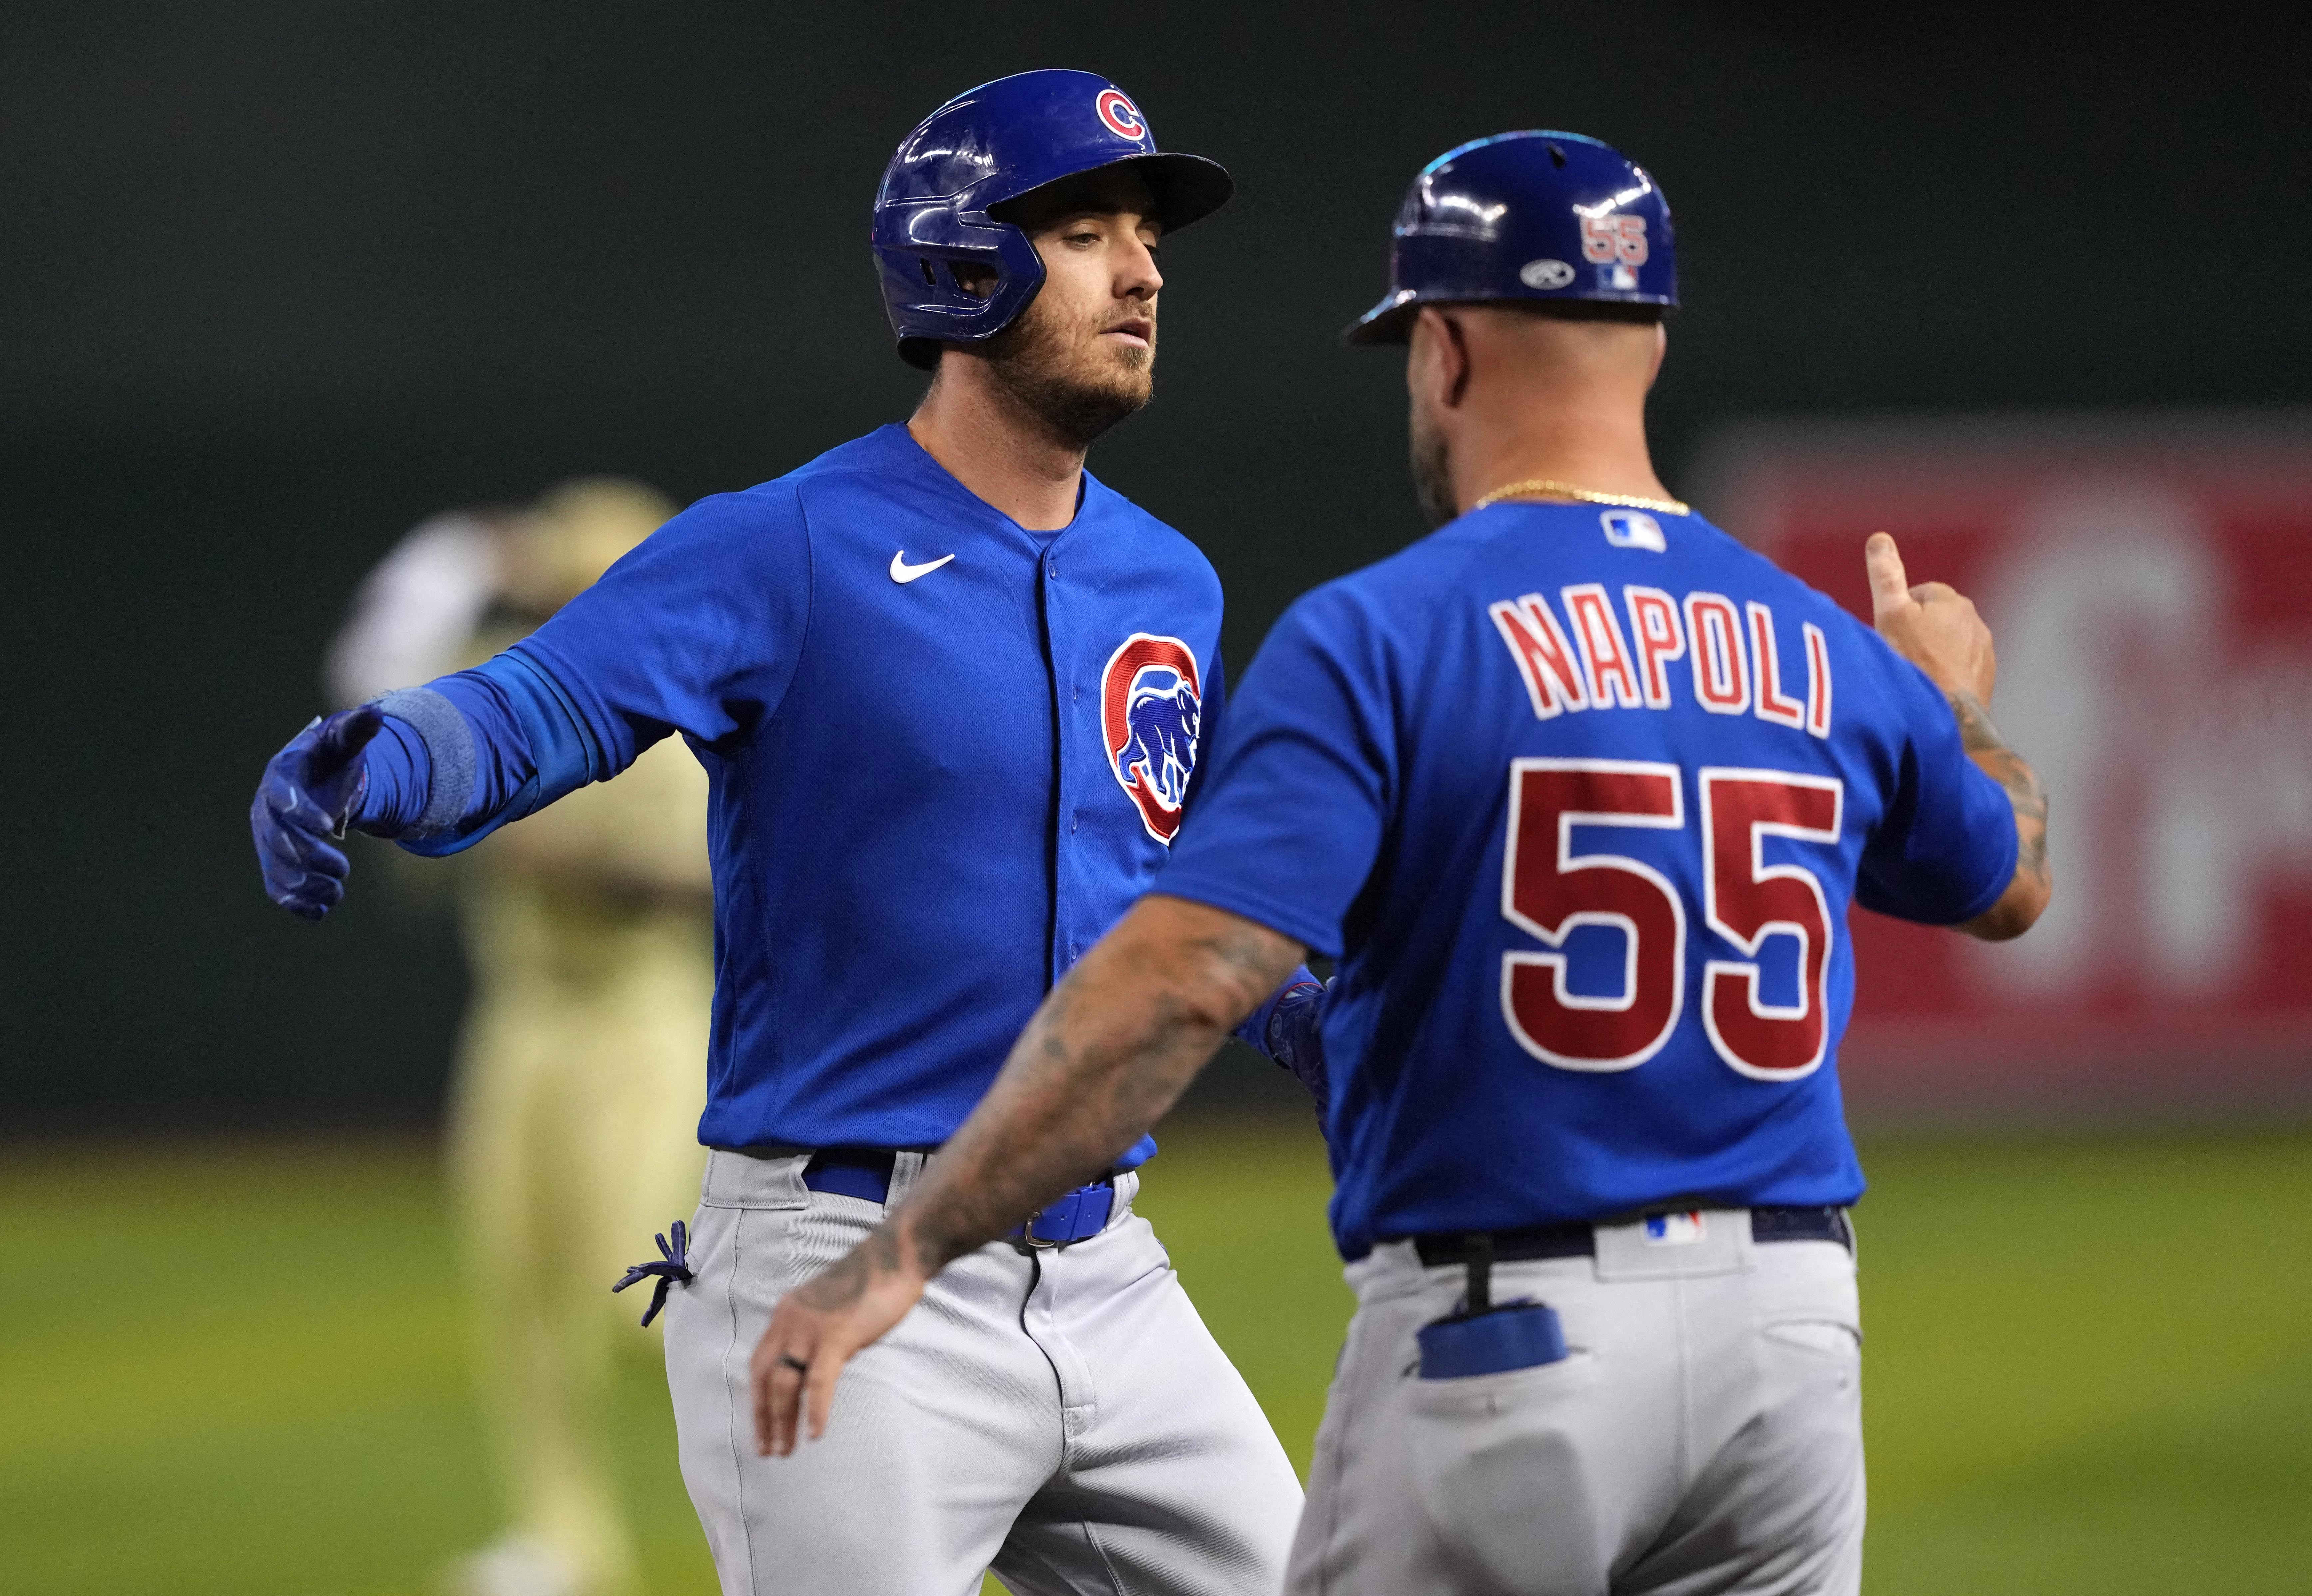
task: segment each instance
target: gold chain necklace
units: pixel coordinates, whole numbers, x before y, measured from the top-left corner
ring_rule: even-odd
[[[1588,502],[1665,512],[1682,516],[1691,514],[1690,505],[1681,501],[1600,493],[1547,478],[1521,480],[1488,493],[1471,504],[1467,513],[1474,513],[1506,498],[1536,494],[1547,494]]]

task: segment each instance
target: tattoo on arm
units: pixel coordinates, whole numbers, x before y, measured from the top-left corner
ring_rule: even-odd
[[[2019,838],[2018,873],[2045,886],[2048,878],[2045,846],[2048,809],[2047,798],[2037,773],[2001,736],[1983,704],[1970,693],[1951,691],[1946,694],[1956,718],[1966,754],[2007,792],[2015,814]]]
[[[1168,1110],[1235,1025],[1298,964],[1302,950],[1286,938],[1239,917],[1176,901],[1146,902],[1051,993],[1017,1043],[987,1099],[933,1162],[908,1200],[896,1242],[924,1275],[1009,1230],[1063,1190],[1096,1176]]]
[[[901,1260],[898,1240],[888,1227],[879,1227],[839,1263],[800,1289],[796,1295],[806,1305],[823,1313],[836,1313],[854,1305],[875,1278],[895,1273]]]

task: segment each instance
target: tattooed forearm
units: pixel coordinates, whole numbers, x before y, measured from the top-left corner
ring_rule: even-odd
[[[1966,934],[1988,941],[2003,941],[2025,933],[2044,911],[2053,893],[2046,846],[2048,800],[2036,771],[2002,739],[1980,701],[1966,693],[1946,691],[1966,754],[2005,790],[2012,809],[2018,841],[2017,865],[2007,886],[1989,910],[1957,928]]]
[[[926,1275],[1013,1226],[1068,1187],[1096,1176],[1167,1110],[1236,1025],[1290,972],[1302,954],[1298,945],[1250,921],[1180,900],[1147,899],[1051,993],[1019,1041],[987,1099],[935,1158],[901,1210],[897,1229],[914,1265]]]
[[[879,1228],[835,1266],[795,1293],[798,1298],[813,1309],[827,1312],[841,1311],[855,1304],[876,1277],[896,1271],[901,1260],[898,1239],[886,1228]]]
[[[2044,885],[2048,878],[2045,847],[2048,808],[2046,794],[2036,771],[2003,740],[1983,705],[1967,693],[1949,693],[1948,697],[1959,728],[1966,752],[2006,790],[2016,815],[2019,838],[2018,872]]]

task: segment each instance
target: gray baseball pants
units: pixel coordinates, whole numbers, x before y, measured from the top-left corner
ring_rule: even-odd
[[[1461,1266],[1423,1267],[1410,1243],[1384,1243],[1346,1271],[1359,1300],[1322,1425],[1288,1587],[1292,1596],[1404,1596],[1411,1592],[1561,1596],[1851,1596],[1859,1591],[1865,1501],[1860,1400],[1859,1313],[1852,1257],[1834,1241],[1753,1242],[1745,1210],[1709,1212],[1701,1237],[1650,1243],[1641,1225],[1597,1227],[1598,1256],[1499,1264],[1493,1274],[1494,1301],[1538,1298],[1559,1312],[1571,1355],[1561,1361],[1493,1374],[1436,1381],[1417,1375],[1416,1330],[1454,1311],[1467,1281]]]
[[[728,1596],[973,1596],[989,1567],[1019,1596],[1270,1596],[1280,1589],[1301,1494],[1296,1476],[1255,1399],[1195,1313],[1148,1224],[1129,1211],[1137,1177],[1118,1176],[1116,1211],[1103,1234],[1060,1250],[989,1245],[943,1270],[906,1320],[845,1368],[825,1436],[779,1460],[755,1455],[749,1359],[778,1299],[843,1256],[882,1218],[885,1206],[802,1186],[803,1157],[710,1154],[690,1255],[695,1278],[672,1295],[663,1321],[681,1467]],[[921,1171],[922,1156],[901,1154],[891,1188],[895,1201]]]

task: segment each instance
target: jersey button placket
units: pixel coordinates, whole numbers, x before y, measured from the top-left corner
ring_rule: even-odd
[[[1043,603],[1047,666],[1053,673],[1050,681],[1055,720],[1055,800],[1063,803],[1073,774],[1068,716],[1058,712],[1061,673],[1070,668],[1062,663],[1069,655],[1066,622],[1057,612],[1058,596],[1049,593]],[[1075,829],[1073,810],[1066,831],[1054,836],[1051,864],[1053,901],[1052,938],[1048,951],[1053,981],[1064,975],[1073,961],[1064,928],[1068,917],[1072,867],[1063,861],[1069,856]],[[1055,554],[1047,549],[1041,563],[1047,583],[1056,586],[1058,571]]]

